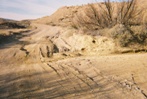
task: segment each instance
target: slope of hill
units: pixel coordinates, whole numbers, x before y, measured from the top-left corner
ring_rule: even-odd
[[[78,12],[80,13],[85,10],[86,7],[87,9],[87,5],[84,5],[80,6],[71,6],[67,7],[67,6],[59,8],[56,12],[52,14],[52,15],[37,19],[36,21],[35,19],[35,22],[40,23],[51,25],[61,25],[66,26],[70,24],[71,24],[71,22],[75,17],[74,15],[78,13]],[[147,11],[146,8],[147,10],[147,4],[146,0],[137,0],[137,5],[142,9]]]
[[[59,9],[53,14],[51,16],[47,16],[36,20],[37,23],[42,23],[50,25],[61,25],[59,24],[63,25],[61,24],[65,25],[69,24],[71,20],[74,16],[75,12],[76,14],[78,10],[82,8],[82,6],[68,7],[64,6],[66,7],[63,7]]]
[[[29,27],[30,23],[28,20],[18,21],[7,19],[0,18],[0,29],[8,29],[21,28],[25,28]]]
[[[147,56],[146,49],[140,49],[141,47],[135,46],[135,49],[127,47],[120,47],[115,40],[103,34],[119,32],[123,39],[121,39],[121,42],[129,42],[132,35],[123,25],[119,24],[112,28],[106,28],[103,32],[97,31],[91,31],[79,30],[72,27],[67,27],[70,23],[73,18],[73,14],[83,11],[85,8],[85,6],[79,6],[75,7],[63,7],[61,8],[51,16],[38,19],[30,22],[31,28],[22,32],[18,31],[14,33],[10,29],[10,34],[10,35],[0,37],[0,99],[146,99],[147,97]],[[7,20],[0,19],[2,23],[15,23],[15,21]],[[9,31],[7,28],[13,28],[8,26],[5,31]],[[145,36],[140,36],[138,40],[143,37]],[[128,35],[121,35],[125,33]],[[141,28],[138,25],[137,28]],[[146,47],[146,44],[142,45]]]

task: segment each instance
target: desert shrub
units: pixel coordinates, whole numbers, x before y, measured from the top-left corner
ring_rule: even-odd
[[[134,38],[133,31],[131,31],[129,27],[128,29],[125,25],[121,24],[118,24],[109,30],[110,32],[109,33],[109,37],[113,38],[117,44],[123,47],[124,47],[128,46],[132,41],[133,43]]]
[[[109,1],[111,0],[106,0],[102,3],[90,4],[88,4],[88,6],[84,11],[79,13],[80,14],[76,14],[75,20],[73,20],[74,26],[75,28],[75,26],[79,28],[83,27],[89,29],[102,29],[107,27],[110,28],[116,25],[117,24],[125,24],[123,25],[127,26],[135,24],[140,24],[139,19],[138,21],[139,16],[142,12],[142,10],[138,8],[136,1],[137,0],[121,0],[121,2],[117,2],[113,3]]]
[[[117,42],[120,46],[124,47],[127,47],[134,39],[133,35],[128,31],[124,31],[124,32],[118,35],[117,36],[114,40],[116,40],[116,44]]]
[[[126,25],[121,24],[117,24],[117,25],[108,30],[106,31],[108,31],[107,36],[108,36],[114,39],[117,44],[123,47],[126,47],[134,45],[134,44],[139,45],[146,45],[147,43],[147,29],[144,25],[136,26],[132,26],[131,28],[129,27],[124,26]],[[105,34],[104,36],[106,36]]]
[[[138,30],[137,32],[136,31],[134,31],[134,37],[135,39],[134,39],[136,42],[140,44],[146,44],[147,43],[146,41],[147,41],[147,27],[145,25],[142,25],[142,26],[141,25],[139,29],[136,30]],[[138,32],[138,31],[140,31]]]
[[[101,32],[100,35],[107,36],[111,37],[112,38],[116,41],[116,43],[123,47],[127,47],[134,44],[144,45],[147,44],[147,22],[142,20],[145,20],[147,15],[145,17],[144,9],[140,9],[137,5],[137,0],[120,0],[120,2],[110,2],[110,0],[105,0],[103,3],[89,4],[88,5],[84,10],[85,11],[77,13],[72,21],[73,27],[75,27],[77,29],[82,28],[90,30],[97,30]],[[131,28],[134,27],[136,29],[136,27],[139,27],[137,31]],[[143,16],[144,16],[144,18],[140,17]]]

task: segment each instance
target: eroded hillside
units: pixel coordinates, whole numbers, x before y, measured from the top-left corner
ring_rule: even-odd
[[[142,36],[136,34],[141,32],[139,31],[142,26],[133,26],[131,30],[138,31],[133,34],[123,24],[119,24],[111,28],[107,28],[100,30],[91,30],[77,29],[71,26],[70,25],[71,20],[74,16],[72,15],[82,10],[85,6],[63,7],[56,12],[50,16],[31,21],[29,28],[21,29],[4,29],[0,30],[0,34],[3,36],[0,35],[0,69],[1,67],[0,76],[0,98],[3,99],[47,99],[119,99],[147,99],[147,76],[146,78],[147,71],[147,64],[146,43],[142,44],[142,42],[139,43],[133,40],[138,36],[137,40],[141,40],[138,38]],[[121,37],[123,37],[126,39],[114,39],[109,35],[121,33]],[[127,44],[130,46],[121,46],[119,40],[121,40],[121,44]],[[130,43],[130,39],[133,41]]]

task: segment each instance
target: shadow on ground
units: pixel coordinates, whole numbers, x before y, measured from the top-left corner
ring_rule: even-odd
[[[68,76],[70,77],[65,76],[61,77],[58,75],[53,71],[36,72],[32,73],[28,71],[21,71],[13,73],[13,72],[7,74],[1,75],[0,76],[0,98],[3,99],[17,99],[21,98],[33,99],[49,99],[60,98],[58,99],[67,98],[77,98],[89,96],[94,99],[95,98],[98,96],[100,97],[103,96],[107,95],[105,96],[109,97],[109,95],[113,89],[113,87],[105,88],[109,83],[110,82],[105,83],[102,85],[95,84],[93,83],[88,83],[91,85],[89,85],[84,82],[88,81],[84,78],[79,79],[81,75],[77,75],[77,77]],[[101,82],[105,79],[101,79],[96,82]],[[65,72],[64,72],[59,75],[65,75]],[[106,93],[108,93],[107,94],[103,94]],[[72,82],[71,80],[72,78]]]
[[[30,32],[30,30],[25,30],[27,31],[22,31],[18,33],[19,32],[14,32],[8,35],[2,35],[1,33],[0,38],[0,49],[2,49],[10,47],[16,44],[18,44],[22,45],[27,43],[29,42],[20,41],[21,38],[28,36],[26,33]]]

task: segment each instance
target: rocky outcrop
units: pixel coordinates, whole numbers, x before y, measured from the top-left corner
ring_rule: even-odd
[[[89,35],[85,33],[85,34],[80,33],[80,32],[81,31],[72,29],[68,29],[66,30],[65,30],[59,34],[60,36],[56,38],[52,39],[52,40],[59,50],[59,52],[74,52],[79,51],[86,54],[91,55],[97,53],[97,54],[108,53],[114,52],[115,46],[115,45],[114,41],[110,38],[109,38],[102,36],[95,36]]]
[[[51,40],[50,40],[48,36],[46,36],[42,38],[37,42],[33,44],[26,45],[25,48],[29,53],[29,56],[32,57],[36,57],[38,59],[43,60],[49,58],[53,56],[53,53],[57,52],[58,50]]]
[[[53,56],[54,49],[54,45],[51,40],[47,37],[43,37],[38,43],[37,46],[38,44],[39,55],[40,53],[41,57],[48,58]]]

